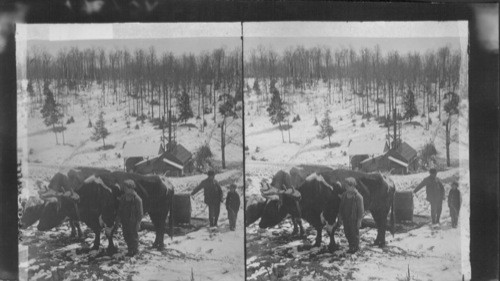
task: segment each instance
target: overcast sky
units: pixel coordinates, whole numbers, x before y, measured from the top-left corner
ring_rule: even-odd
[[[454,49],[462,48],[468,44],[468,26],[466,21],[453,22],[275,22],[243,23],[244,49],[245,57],[260,45],[272,48],[279,53],[290,47],[301,45],[307,48],[318,46],[332,48],[351,47],[358,50],[365,47],[372,48],[378,44],[383,53],[394,50],[404,53],[416,51],[420,52],[445,46],[449,46]],[[105,49],[121,49],[126,48],[131,51],[140,48],[147,49],[154,45],[158,54],[169,51],[175,54],[192,53],[196,54],[222,47],[232,50],[241,46],[242,23],[166,23],[84,24],[18,24],[16,37],[19,60],[24,58],[27,49],[35,45],[55,54],[59,49],[77,46],[82,49],[88,47],[101,47]]]
[[[138,23],[110,24],[19,24],[16,28],[17,57],[20,62],[25,60],[26,52],[34,45],[53,54],[57,53],[60,49],[76,46],[81,49],[89,47],[100,47],[107,50],[112,49],[126,49],[133,51],[140,48],[147,49],[151,46],[155,47],[157,55],[167,51],[176,54],[192,53],[197,54],[204,51],[210,51],[216,48],[225,47],[228,51],[241,47],[241,23],[154,23],[150,24]]]
[[[428,50],[435,50],[444,46],[449,46],[454,49],[459,49],[468,45],[468,26],[466,21],[444,22],[427,22],[272,22],[244,23],[245,53],[246,59],[260,44],[264,47],[271,47],[279,53],[290,47],[294,47],[299,45],[309,48],[317,46],[334,49],[352,46],[356,51],[366,47],[372,49],[375,45],[379,45],[383,54],[393,50],[401,53],[416,52],[424,52]]]

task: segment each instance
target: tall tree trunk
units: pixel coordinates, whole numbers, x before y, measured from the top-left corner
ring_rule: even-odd
[[[224,169],[226,168],[225,157],[225,134],[224,130],[225,124],[225,117],[222,123],[221,121],[221,150],[222,156],[221,154],[222,162],[222,168]]]
[[[282,142],[285,143],[284,136],[281,124],[281,122],[279,122],[279,127],[282,137]]]
[[[59,143],[58,142],[57,133],[55,129],[55,124],[52,124],[53,128],[53,131],[55,135],[56,141],[57,146]]]
[[[451,166],[450,155],[450,147],[451,139],[450,141],[451,121],[450,123],[451,116],[448,116],[448,117],[445,124],[446,134],[446,151],[447,167],[449,167]]]
[[[287,120],[288,129],[287,127],[288,133],[289,143],[291,143],[291,138],[290,131],[291,127],[289,123],[289,120]]]

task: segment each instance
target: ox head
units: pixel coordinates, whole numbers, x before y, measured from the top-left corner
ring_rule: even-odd
[[[51,189],[43,191],[39,191],[39,195],[41,200],[43,200],[43,206],[41,210],[40,219],[39,223],[37,227],[39,231],[45,231],[57,226],[61,224],[66,217],[71,215],[74,211],[75,205],[79,200],[79,195],[71,191],[61,192],[55,191]]]
[[[340,205],[340,197],[343,192],[344,191],[340,182],[336,182],[328,183],[321,174],[313,173],[306,178],[306,180],[301,188],[305,192],[319,193],[312,197],[314,198],[321,198],[326,199],[320,214],[320,220],[329,235],[334,232],[337,226],[336,220],[338,213],[338,208]]]
[[[20,220],[21,222],[21,228],[24,229],[32,225],[37,221],[40,219],[43,208],[44,205],[42,200],[37,197],[33,196],[31,196],[26,200],[21,202],[22,210],[22,215]]]
[[[98,225],[94,226],[106,229],[106,235],[113,228],[117,214],[118,206],[118,196],[120,195],[121,191],[120,185],[115,181],[111,179],[104,180],[106,177],[102,175],[92,175],[85,180],[79,191],[80,194],[83,194],[81,206],[87,206],[82,208],[81,212],[92,215],[96,212],[90,209],[100,210],[98,217],[92,218],[92,220],[97,219]]]
[[[259,223],[259,228],[267,228],[275,226],[279,223],[286,217],[287,213],[286,209],[282,205],[280,206],[279,200],[268,200],[260,207],[263,208],[260,215],[261,219]]]

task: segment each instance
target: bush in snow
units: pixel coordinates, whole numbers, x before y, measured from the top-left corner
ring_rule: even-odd
[[[195,153],[194,162],[195,167],[200,171],[204,171],[211,166],[211,160],[213,156],[213,155],[208,144],[203,144],[205,145],[200,146]]]
[[[70,124],[75,122],[74,118],[73,117],[72,115],[67,121],[66,124]]]
[[[97,120],[93,129],[93,135],[91,136],[91,140],[97,141],[100,139],[102,139],[103,143],[103,147],[105,147],[105,139],[109,134],[109,132],[105,126],[104,116],[104,112],[100,112],[98,120]]]
[[[429,163],[430,164],[435,162],[435,157],[438,153],[433,142],[428,142],[430,143],[426,143],[420,152],[420,153],[424,167],[429,167]]]
[[[317,138],[323,139],[328,136],[329,144],[331,144],[331,137],[335,131],[331,125],[331,121],[329,115],[330,111],[328,110],[324,112],[324,117],[321,122],[319,132],[317,136],[319,137]]]

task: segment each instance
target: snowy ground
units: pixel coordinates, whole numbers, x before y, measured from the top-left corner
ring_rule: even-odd
[[[192,227],[176,227],[173,239],[165,235],[166,249],[160,252],[151,248],[155,236],[153,231],[143,230],[139,233],[140,241],[140,254],[132,259],[124,256],[127,250],[120,229],[114,238],[120,252],[111,257],[102,254],[108,243],[101,235],[101,251],[87,252],[93,242],[94,234],[83,224],[82,229],[85,233],[85,241],[79,241],[69,238],[70,232],[68,222],[59,227],[47,232],[41,232],[36,229],[36,224],[22,231],[23,240],[19,243],[21,280],[225,280],[242,280],[244,276],[244,247],[243,210],[239,213],[235,232],[229,230],[226,208],[222,204],[218,231],[208,229],[208,210],[203,202],[203,196],[201,191],[192,201]],[[70,168],[78,166],[89,166],[106,168],[112,170],[123,170],[123,160],[121,156],[125,142],[143,143],[147,145],[160,140],[161,130],[156,130],[148,120],[143,124],[130,116],[130,129],[126,125],[125,113],[128,104],[113,104],[109,102],[107,106],[99,105],[98,99],[91,98],[91,93],[81,93],[82,102],[70,107],[65,120],[73,115],[75,123],[67,125],[65,133],[65,146],[60,135],[58,136],[60,145],[56,145],[54,134],[44,125],[37,108],[35,115],[28,118],[28,104],[21,94],[19,99],[18,112],[18,156],[22,159],[23,187],[21,199],[36,196],[39,187],[45,185],[56,172],[67,172]],[[220,145],[217,140],[219,130],[213,120],[207,117],[208,125],[203,133],[196,128],[182,127],[177,129],[177,141],[193,152],[205,142],[209,143],[216,163],[220,163]],[[215,176],[220,183],[226,195],[229,183],[237,183],[239,195],[243,197],[243,182],[242,165],[243,153],[241,144],[229,144],[226,149],[227,168]],[[100,110],[104,110],[106,125],[111,134],[106,139],[107,150],[101,149],[102,141],[95,142],[90,140],[91,130],[87,125],[89,117],[94,123]],[[175,188],[176,193],[190,192],[206,175],[193,175],[180,178],[169,178]],[[193,118],[187,122],[199,126],[200,121]],[[144,222],[150,219],[146,216]]]
[[[437,165],[441,171],[438,175],[443,182],[448,195],[450,181],[459,180],[463,200],[458,229],[452,228],[447,203],[443,204],[441,224],[434,228],[430,223],[430,207],[423,190],[414,199],[414,223],[397,224],[394,237],[387,233],[387,247],[383,249],[369,245],[376,238],[376,229],[366,227],[361,230],[361,251],[353,255],[346,254],[347,244],[342,228],[335,234],[342,249],[332,254],[325,249],[330,239],[323,233],[323,248],[311,248],[316,232],[305,222],[307,240],[294,240],[290,235],[293,228],[288,219],[272,229],[260,230],[257,223],[247,227],[247,280],[328,280],[461,280],[470,278],[469,247],[469,218],[470,204],[468,129],[468,99],[463,99],[460,106],[461,114],[451,133],[457,139],[451,145],[450,150],[452,167],[446,167],[445,140],[444,128],[438,120],[437,112],[431,113],[432,122],[428,131],[424,129],[425,119],[420,117],[413,118],[422,125],[403,125],[402,138],[419,152],[428,141],[433,141],[438,152]],[[355,113],[353,101],[349,101],[350,95],[345,94],[346,99],[341,103],[339,93],[334,91],[334,104],[327,105],[327,87],[321,84],[315,89],[310,89],[301,94],[298,90],[295,96],[287,94],[285,99],[291,112],[290,119],[298,114],[302,121],[290,123],[292,129],[283,132],[285,140],[284,144],[278,125],[271,125],[266,109],[268,103],[254,94],[245,95],[245,144],[247,148],[245,162],[246,184],[246,197],[259,193],[259,183],[262,178],[270,178],[280,169],[287,171],[293,166],[299,164],[317,164],[335,167],[349,167],[348,145],[351,141],[362,142],[385,139],[387,128],[381,127],[373,116],[370,121]],[[422,172],[411,175],[391,175],[398,191],[407,191],[415,187],[429,173]],[[313,125],[315,118],[320,122],[327,107],[331,112],[331,124],[335,131],[331,139],[333,147],[328,147],[328,139],[317,139],[319,127]],[[247,79],[246,83],[253,86],[253,79]],[[417,102],[417,106],[421,111],[422,105]],[[372,219],[369,213],[364,219]],[[379,108],[383,115],[383,105]]]
[[[387,248],[381,249],[370,245],[376,237],[376,229],[366,227],[360,230],[361,242],[361,251],[353,255],[346,254],[347,244],[342,228],[336,232],[337,241],[342,249],[332,254],[328,252],[326,246],[330,240],[324,231],[322,248],[311,248],[315,237],[315,230],[305,223],[307,240],[294,240],[290,235],[293,228],[290,220],[286,220],[274,228],[263,230],[258,229],[258,222],[247,228],[247,280],[270,280],[269,274],[273,276],[273,268],[285,267],[282,280],[461,280],[463,274],[467,280],[470,275],[470,269],[468,249],[470,236],[468,220],[470,211],[468,199],[470,195],[467,169],[456,168],[439,174],[445,186],[447,195],[449,188],[449,182],[460,179],[460,188],[463,197],[463,201],[458,229],[452,228],[447,203],[443,204],[441,225],[434,227],[430,225],[430,205],[425,199],[425,192],[421,192],[414,199],[414,224],[396,224],[396,233],[393,238],[387,231]],[[278,169],[290,169],[285,165],[259,165],[247,164],[246,169],[247,195],[259,193],[259,182],[262,177],[270,178]],[[428,173],[422,173],[406,176],[392,176],[398,191],[412,190]],[[411,279],[406,279],[409,267]],[[371,219],[371,215],[367,215],[364,219]]]

